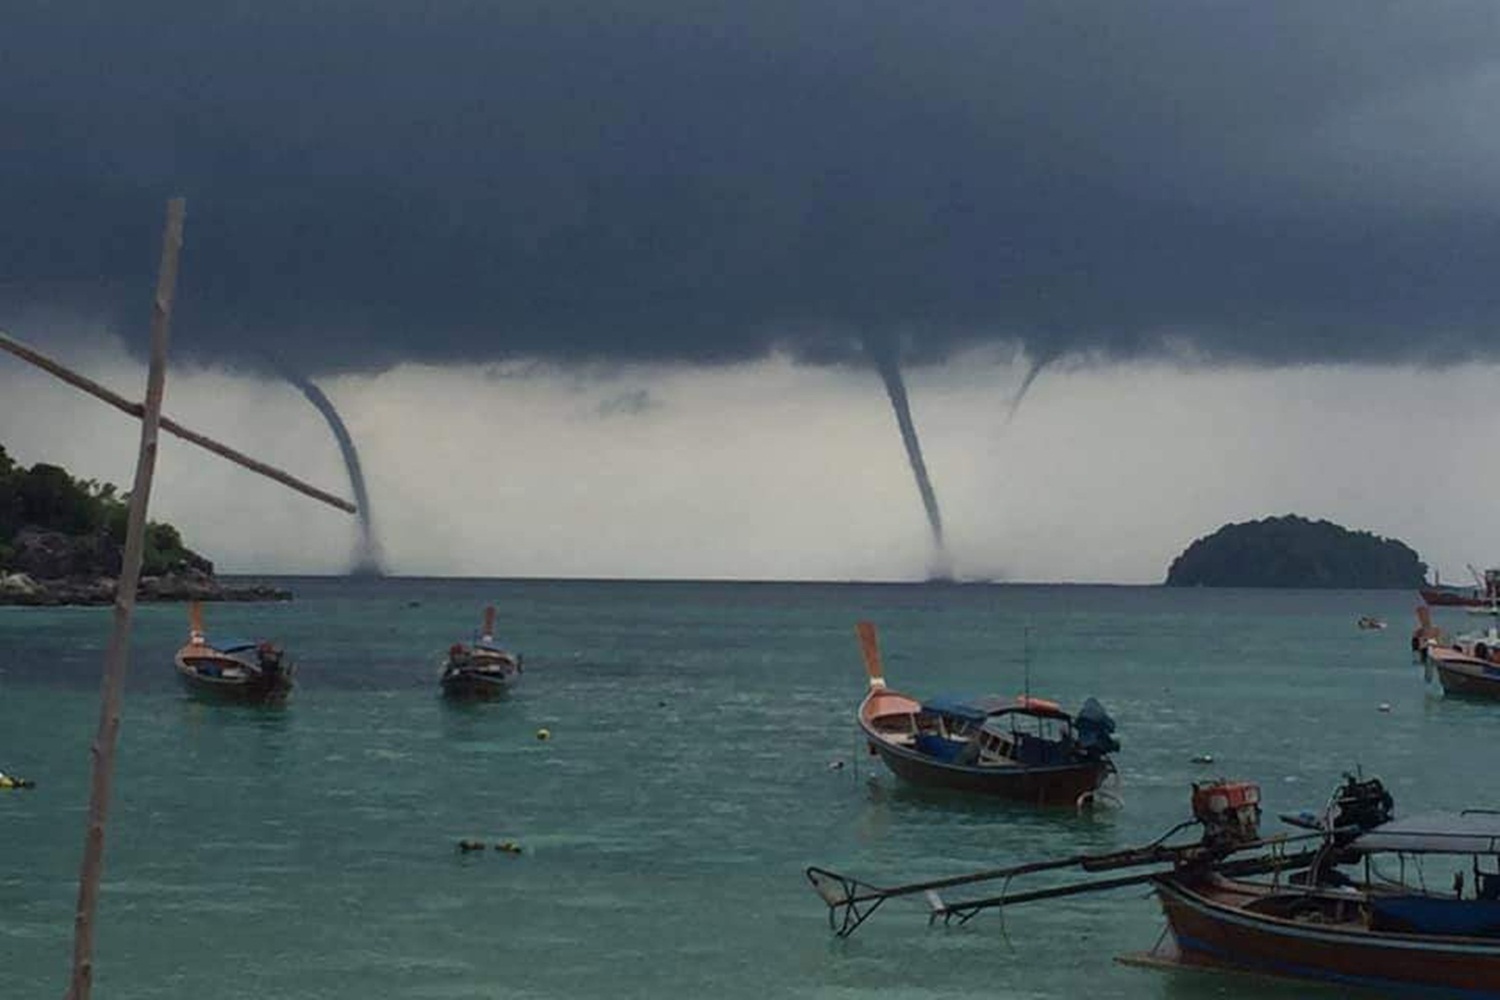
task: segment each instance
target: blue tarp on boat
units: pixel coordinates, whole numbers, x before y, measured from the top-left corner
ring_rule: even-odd
[[[947,739],[936,734],[922,733],[916,737],[915,742],[916,749],[923,754],[945,762],[952,762],[956,760],[962,751],[969,747],[972,741]]]
[[[1491,937],[1500,935],[1500,901],[1488,900],[1460,899],[1414,895],[1401,897],[1372,897],[1370,903],[1372,910],[1372,924],[1379,929],[1431,934],[1474,937]]]
[[[983,722],[987,716],[985,710],[963,699],[952,696],[938,696],[925,701],[922,705],[923,710],[932,713],[966,720],[978,724]]]

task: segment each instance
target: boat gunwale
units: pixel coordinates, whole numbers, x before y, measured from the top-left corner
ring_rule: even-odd
[[[1181,872],[1168,872],[1152,881],[1157,892],[1212,918],[1270,933],[1283,933],[1292,937],[1328,943],[1356,943],[1363,947],[1395,947],[1416,951],[1456,951],[1500,958],[1500,941],[1476,937],[1374,930],[1367,927],[1322,924],[1316,925],[1254,911],[1220,901],[1192,886]],[[1304,893],[1284,890],[1272,894],[1259,884],[1213,876],[1213,880],[1231,886],[1248,886],[1251,890],[1241,890],[1241,895],[1254,895],[1257,900],[1279,895],[1312,897],[1317,895],[1314,886]],[[1167,926],[1172,927],[1170,915]]]

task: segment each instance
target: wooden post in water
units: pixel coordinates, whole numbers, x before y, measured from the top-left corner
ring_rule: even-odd
[[[68,1000],[89,1000],[93,973],[93,935],[102,869],[104,842],[120,716],[123,685],[128,659],[131,620],[140,575],[148,505],[158,444],[158,430],[164,389],[166,354],[185,210],[185,200],[179,196],[168,202],[158,278],[153,304],[150,359],[138,457],[128,511],[127,532],[114,609],[113,627],[106,654],[98,728],[91,749],[92,775],[88,818],[75,921],[74,957]]]

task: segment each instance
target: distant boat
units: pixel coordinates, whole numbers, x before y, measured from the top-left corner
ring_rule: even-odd
[[[295,666],[287,661],[283,649],[267,641],[233,640],[209,640],[204,631],[201,605],[195,601],[190,604],[190,630],[188,642],[178,650],[174,658],[177,672],[187,689],[196,694],[227,700],[261,703],[283,702],[292,690]]]
[[[1493,625],[1481,635],[1461,636],[1448,645],[1429,645],[1426,650],[1426,661],[1430,675],[1434,672],[1445,693],[1492,698],[1500,698],[1500,632]]]
[[[1484,608],[1488,609],[1500,604],[1500,569],[1493,568],[1485,570],[1482,575],[1470,565],[1470,570],[1475,575],[1476,587],[1460,587],[1433,582],[1418,589],[1425,603],[1431,606],[1451,606]]]
[[[875,629],[872,623],[860,622],[857,629],[869,679],[868,691],[858,710],[857,721],[871,749],[897,777],[919,786],[980,793],[1042,805],[1075,805],[1095,791],[1114,768],[1109,754],[1120,747],[1113,737],[1114,723],[1095,699],[1089,699],[1077,717],[1070,716],[1054,702],[1025,696],[1014,699],[931,699],[925,703],[886,688]]]
[[[1427,680],[1437,679],[1446,694],[1500,698],[1500,630],[1493,624],[1484,632],[1448,637],[1432,625],[1427,607],[1419,607],[1417,612],[1420,624],[1413,636],[1413,648],[1424,665]]]
[[[492,698],[504,696],[519,681],[522,670],[522,656],[499,645],[494,636],[495,607],[486,607],[481,633],[471,644],[456,643],[450,647],[440,680],[443,693],[450,698]]]
[[[1378,618],[1370,616],[1363,616],[1357,620],[1357,627],[1362,630],[1384,630],[1387,626],[1386,622]]]

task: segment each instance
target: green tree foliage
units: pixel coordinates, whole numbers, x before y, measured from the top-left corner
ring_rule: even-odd
[[[119,546],[125,542],[129,496],[120,494],[115,484],[75,480],[61,467],[39,462],[28,469],[20,468],[0,445],[0,568],[13,556],[12,540],[20,529],[28,526],[75,536],[103,534]],[[154,576],[187,564],[194,556],[183,544],[179,531],[170,524],[151,522],[148,526],[143,553],[143,573]]]
[[[1210,535],[1196,540],[1171,564],[1166,582],[1170,586],[1205,586],[1351,589],[1416,588],[1424,582],[1427,568],[1416,552],[1402,542],[1377,536],[1367,531],[1352,531],[1325,520],[1312,521],[1294,514],[1225,526]]]

